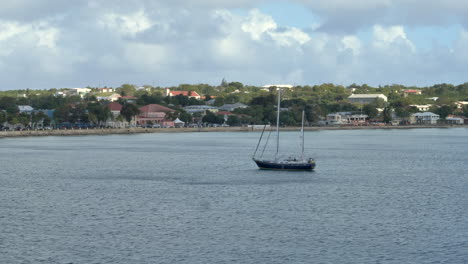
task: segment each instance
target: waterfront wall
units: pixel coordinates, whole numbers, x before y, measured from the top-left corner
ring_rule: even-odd
[[[49,136],[70,136],[101,135],[124,134],[155,133],[207,132],[237,132],[260,131],[264,128],[258,129],[251,127],[203,127],[201,128],[127,128],[119,129],[115,128],[111,129],[71,129],[49,130],[37,130],[15,131],[0,131],[0,138],[13,137]],[[338,126],[316,127],[306,127],[303,129],[307,131],[326,130],[338,130],[361,129],[402,129],[425,128],[441,128],[464,127],[468,127],[467,125],[408,125],[406,126]],[[297,127],[286,127],[279,129],[283,131],[295,131],[301,129]]]
[[[250,130],[246,127],[225,127],[211,128],[205,127],[207,128],[126,128],[118,129],[120,128],[100,129],[68,129],[46,130],[36,130],[14,131],[0,131],[0,138],[5,137],[18,137],[41,136],[69,136],[92,135],[101,135],[124,134],[154,133],[163,133],[186,132],[213,132],[236,131],[246,131]]]

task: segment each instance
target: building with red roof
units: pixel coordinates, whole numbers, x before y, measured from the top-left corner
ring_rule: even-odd
[[[227,115],[225,116],[233,115],[233,113],[228,111],[218,111],[217,114],[220,115]]]
[[[120,103],[116,102],[112,102],[107,105],[107,106],[110,111],[112,115],[110,119],[106,121],[106,126],[115,127],[126,127],[130,125],[135,124],[135,122],[133,119],[130,123],[123,119],[123,118],[119,121],[118,117],[120,116],[120,111],[122,110],[122,106]]]
[[[185,96],[190,98],[194,98],[200,101],[201,97],[196,91],[172,91],[168,88],[166,88],[165,91],[165,95],[171,97],[180,95]]]
[[[167,114],[175,112],[176,111],[172,109],[158,104],[150,104],[139,108],[140,112],[140,113],[137,117],[137,123],[141,125],[145,125],[149,123],[156,124],[164,124],[164,122],[168,120],[166,120]]]
[[[411,94],[412,95],[421,95],[422,93],[422,91],[421,90],[407,89],[403,91],[403,93],[405,97]]]
[[[122,105],[120,103],[116,102],[112,102],[107,105],[107,106],[111,112],[117,112],[121,113],[120,112],[122,109]]]

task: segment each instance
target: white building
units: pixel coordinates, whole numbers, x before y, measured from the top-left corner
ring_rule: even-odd
[[[440,118],[440,116],[431,112],[425,112],[421,113],[416,113],[411,115],[410,122],[413,124],[437,124],[437,122]]]
[[[378,99],[379,98],[387,102],[387,98],[385,95],[381,94],[353,94],[347,98],[350,103],[357,103],[364,104],[371,103]]]
[[[224,104],[223,106],[219,107],[219,110],[232,111],[238,108],[243,108],[241,109],[247,108],[247,105],[243,104],[238,102],[239,103],[231,104]]]
[[[105,87],[106,88],[100,88],[98,89],[99,93],[107,93],[114,92],[114,89],[113,88],[109,88]]]
[[[212,106],[202,105],[191,105],[193,106],[188,106],[184,107],[184,110],[189,113],[191,114],[198,113],[202,113],[204,116],[206,113],[206,111],[211,111],[209,112],[215,113],[219,111],[218,108]]]
[[[59,97],[65,97],[67,95],[66,91],[57,91],[55,94],[56,98],[57,97],[61,96]]]
[[[273,85],[268,85],[262,86],[262,89],[260,90],[269,91],[270,91],[270,88],[275,87],[278,89],[282,88],[287,89],[291,89],[295,86],[287,84],[286,84],[271,84]]]
[[[97,99],[99,101],[103,100],[113,102],[117,101],[117,100],[122,97],[121,96],[120,94],[113,94],[109,96],[98,96]]]
[[[452,124],[457,124],[459,125],[464,124],[464,118],[458,117],[448,117],[445,119],[447,123]]]
[[[24,113],[31,114],[34,110],[34,108],[28,105],[18,105],[18,109],[20,113]]]
[[[455,103],[458,109],[462,109],[466,106],[468,106],[468,102],[466,101],[459,101],[455,102]]]
[[[82,98],[87,94],[91,92],[92,90],[89,88],[71,88],[68,92],[69,95],[72,96],[77,95],[81,97]]]
[[[350,112],[340,112],[336,113],[328,114],[326,118],[326,125],[333,125],[352,124],[361,124],[365,123],[368,118],[368,115],[362,114],[357,114]]]
[[[343,121],[341,115],[337,113],[331,113],[333,114],[328,114],[326,117],[326,125],[339,125],[343,124]]]
[[[194,98],[200,101],[201,97],[196,91],[172,91],[168,88],[165,88],[164,91],[165,91],[164,95],[167,96],[171,97],[180,95],[185,96],[190,98]]]
[[[419,110],[418,111],[424,112],[429,110],[432,106],[431,104],[426,104],[428,105],[410,105],[411,107],[415,107]]]

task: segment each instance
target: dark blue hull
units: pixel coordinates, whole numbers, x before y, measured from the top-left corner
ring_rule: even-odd
[[[291,163],[285,162],[281,162],[263,161],[254,159],[255,162],[260,169],[281,170],[292,170],[309,171],[314,169],[315,167],[315,162],[300,162],[302,163],[297,162]]]

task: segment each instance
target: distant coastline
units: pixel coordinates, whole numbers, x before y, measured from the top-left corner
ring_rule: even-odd
[[[7,131],[0,131],[0,138],[17,137],[53,136],[74,136],[97,135],[139,134],[144,133],[179,133],[202,132],[242,132],[261,131],[258,129],[254,129],[250,127],[203,127],[201,128],[134,128],[88,129],[68,129],[46,130]],[[381,129],[408,129],[431,128],[453,128],[468,127],[468,125],[406,125],[404,126],[323,126],[305,127],[304,130],[308,131],[331,130],[358,130]],[[283,127],[281,131],[294,131],[299,130],[299,127]]]

